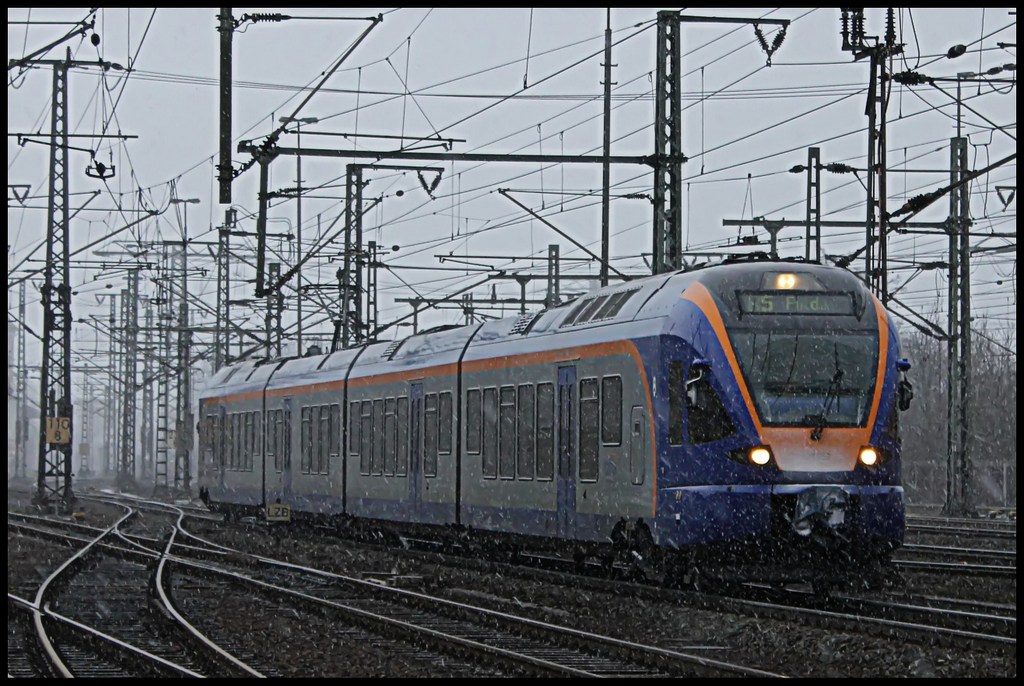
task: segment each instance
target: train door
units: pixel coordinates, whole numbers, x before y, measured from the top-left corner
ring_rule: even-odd
[[[283,401],[283,420],[280,430],[282,434],[280,439],[282,447],[281,464],[282,468],[281,479],[282,501],[287,504],[292,503],[292,443],[291,439],[292,433],[291,429],[292,423],[292,398],[286,397]]]
[[[409,429],[410,451],[410,463],[408,475],[408,498],[412,508],[412,514],[411,519],[418,519],[421,507],[423,487],[423,416],[424,404],[422,383],[412,383],[410,393],[410,425]]]
[[[632,485],[640,485],[644,483],[645,477],[645,468],[648,454],[647,439],[647,429],[646,410],[641,406],[633,406],[631,412],[629,453],[629,461],[631,481]]]
[[[558,412],[559,422],[558,433],[559,439],[556,499],[558,530],[559,538],[574,538],[576,526],[576,481],[575,468],[576,458],[575,425],[575,409],[576,370],[573,365],[558,368]]]

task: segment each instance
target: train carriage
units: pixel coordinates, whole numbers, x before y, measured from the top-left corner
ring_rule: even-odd
[[[498,535],[586,554],[691,564],[694,560],[772,564],[793,572],[829,562],[855,568],[884,559],[902,542],[903,517],[898,416],[911,397],[893,321],[857,278],[845,270],[799,261],[753,260],[631,281],[602,289],[550,310],[468,327],[444,327],[404,339],[299,359],[237,364],[215,374],[201,398],[203,495],[215,508],[258,508],[280,501],[298,512],[371,522]]]

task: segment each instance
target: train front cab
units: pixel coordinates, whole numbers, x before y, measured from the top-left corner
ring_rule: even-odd
[[[883,559],[902,543],[904,524],[903,491],[901,487],[897,409],[900,394],[899,343],[886,311],[850,275],[802,266],[795,279],[805,288],[788,289],[807,296],[790,307],[807,309],[813,297],[842,292],[842,298],[823,301],[833,312],[752,312],[748,293],[771,296],[760,304],[765,309],[786,302],[775,286],[777,273],[737,269],[721,282],[693,283],[684,289],[675,316],[684,335],[663,337],[661,367],[657,372],[669,390],[658,398],[659,487],[655,539],[662,548],[735,561],[813,566],[851,564]],[[791,273],[794,267],[780,265],[778,273]]]

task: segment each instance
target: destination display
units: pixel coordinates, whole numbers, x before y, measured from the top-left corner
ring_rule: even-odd
[[[855,315],[853,296],[848,293],[793,292],[787,291],[755,292],[747,291],[738,293],[739,307],[741,314],[784,314],[807,315]]]

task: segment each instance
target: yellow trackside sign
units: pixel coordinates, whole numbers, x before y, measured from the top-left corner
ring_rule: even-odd
[[[71,419],[67,417],[46,417],[46,438],[48,443],[55,444],[69,444],[71,441]]]
[[[291,518],[291,509],[289,505],[280,503],[271,503],[267,505],[266,518],[267,522],[290,522]]]

